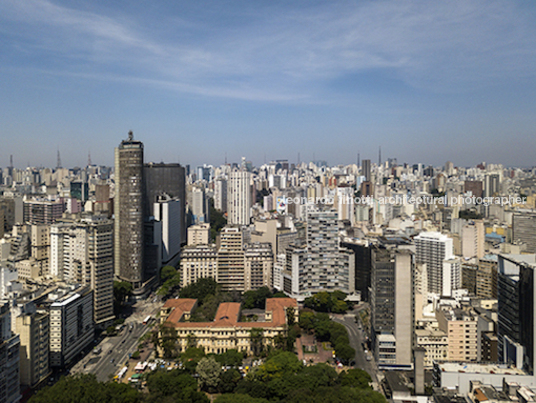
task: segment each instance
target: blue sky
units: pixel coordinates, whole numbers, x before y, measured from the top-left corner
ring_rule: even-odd
[[[85,165],[89,151],[94,163],[113,165],[113,149],[130,130],[145,143],[146,161],[223,164],[226,152],[228,161],[239,161],[243,155],[257,164],[274,159],[311,160],[313,155],[332,164],[356,162],[357,155],[377,161],[380,144],[383,158],[397,157],[399,161],[441,165],[448,160],[465,167],[482,161],[521,166],[535,166],[536,133],[536,9],[533,1],[490,0],[460,1],[198,1],[118,1],[0,0],[0,166],[6,166],[12,153],[17,167],[29,165],[55,166],[58,147],[64,166]]]

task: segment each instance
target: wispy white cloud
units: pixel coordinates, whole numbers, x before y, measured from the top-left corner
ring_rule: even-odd
[[[3,30],[1,35],[22,46],[30,46],[44,57],[50,52],[63,58],[57,67],[59,71],[95,77],[124,80],[209,96],[262,100],[314,102],[329,85],[330,80],[364,72],[381,74],[385,71],[409,85],[434,91],[464,91],[468,88],[488,85],[492,82],[534,78],[536,27],[535,14],[522,9],[522,4],[508,0],[435,2],[423,1],[405,2],[393,1],[333,2],[298,7],[292,5],[249,8],[248,12],[228,23],[216,20],[213,12],[192,22],[170,9],[168,14],[160,14],[158,24],[141,15],[73,8],[52,0],[0,0],[0,22],[16,22],[22,30],[13,34]],[[237,16],[242,11],[236,6]]]

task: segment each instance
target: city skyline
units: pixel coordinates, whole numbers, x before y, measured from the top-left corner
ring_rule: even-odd
[[[2,80],[0,166],[5,167],[13,154],[16,166],[55,166],[58,148],[65,167],[84,166],[89,152],[95,164],[113,166],[113,149],[133,129],[135,138],[147,144],[146,160],[196,165],[238,162],[244,155],[257,166],[274,159],[303,160],[326,160],[330,164],[349,164],[365,158],[377,162],[379,145],[384,159],[395,157],[401,162],[440,165],[449,160],[458,166],[471,166],[483,161],[511,166],[533,166],[534,133],[535,73],[536,8],[531,2],[485,1],[445,3],[380,1],[340,2],[263,2],[252,4],[236,1],[215,4],[208,2],[162,4],[93,2],[89,4],[39,0],[23,2],[0,0]]]

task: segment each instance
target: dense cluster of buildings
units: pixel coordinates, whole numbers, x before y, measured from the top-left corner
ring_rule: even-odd
[[[2,401],[17,401],[20,391],[15,383],[34,388],[44,381],[53,369],[65,367],[90,345],[96,329],[103,329],[113,322],[113,280],[131,283],[134,299],[144,299],[160,282],[160,269],[167,264],[179,268],[183,287],[205,277],[213,277],[225,290],[242,292],[267,287],[285,292],[290,299],[270,300],[265,311],[266,344],[283,331],[288,317],[281,313],[319,292],[343,291],[350,300],[368,302],[371,312],[364,324],[375,361],[381,369],[413,369],[416,351],[422,352],[423,366],[446,374],[460,361],[483,374],[495,365],[521,376],[534,377],[534,270],[536,266],[536,172],[490,164],[463,169],[447,161],[444,167],[400,164],[394,159],[330,167],[323,161],[293,164],[281,159],[255,168],[245,157],[240,163],[192,168],[173,163],[147,163],[144,159],[144,144],[130,133],[115,150],[115,169],[93,165],[82,168],[37,168],[15,169],[12,165],[0,171],[0,295],[2,301],[2,357],[0,361]],[[216,353],[233,347],[249,353],[251,347],[245,340],[251,326],[240,322],[240,305],[230,303],[221,305],[213,323],[188,323],[196,301],[170,300],[163,306],[161,321],[185,335],[193,334],[202,347]],[[215,224],[222,216],[227,220],[216,228]],[[438,386],[448,384],[437,377]]]

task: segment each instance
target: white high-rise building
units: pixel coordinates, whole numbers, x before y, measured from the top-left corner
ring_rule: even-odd
[[[355,223],[354,204],[354,189],[351,187],[338,187],[336,190],[336,202],[338,214],[340,220],[349,220],[353,224]]]
[[[232,171],[229,177],[227,200],[228,224],[231,225],[249,225],[251,217],[251,209],[252,203],[251,196],[250,173],[246,171]]]
[[[162,265],[174,264],[178,261],[180,250],[182,227],[181,228],[182,218],[182,212],[181,201],[177,199],[160,199],[153,207],[155,220],[160,221],[162,230],[161,238],[162,240],[161,257]]]
[[[485,232],[484,225],[483,221],[477,221],[471,222],[463,226],[461,231],[462,235],[462,256],[465,258],[471,258],[475,257],[480,259],[480,258],[484,257],[485,252],[484,248],[485,240]]]
[[[214,183],[214,208],[222,212],[227,212],[227,180],[222,178],[218,178]]]
[[[191,201],[190,210],[192,214],[194,223],[203,223],[209,221],[208,204],[206,194],[204,189],[197,187],[193,187],[191,191],[190,197]]]
[[[453,250],[453,240],[447,236],[437,232],[423,232],[414,238],[416,249],[416,259],[417,263],[425,263],[427,267],[428,292],[438,294],[443,294],[444,290],[444,277],[443,273],[444,269],[444,261],[454,259]]]
[[[326,211],[313,211],[308,213],[307,228],[307,243],[305,248],[292,246],[287,249],[287,260],[286,269],[283,275],[283,290],[300,300],[322,291],[332,291],[339,290],[352,295],[355,291],[355,275],[354,252],[340,246],[338,230],[338,213],[332,209]]]
[[[113,247],[114,243],[113,232],[114,228],[111,220],[94,216],[75,222],[54,224],[51,228],[51,260],[50,274],[58,279],[89,286],[94,292],[95,304],[95,322],[97,326],[105,327],[114,319],[113,308],[113,290],[114,264]]]
[[[453,291],[457,290],[461,288],[461,260],[457,258],[454,258],[443,261],[443,270],[442,293],[443,296],[452,296]]]

